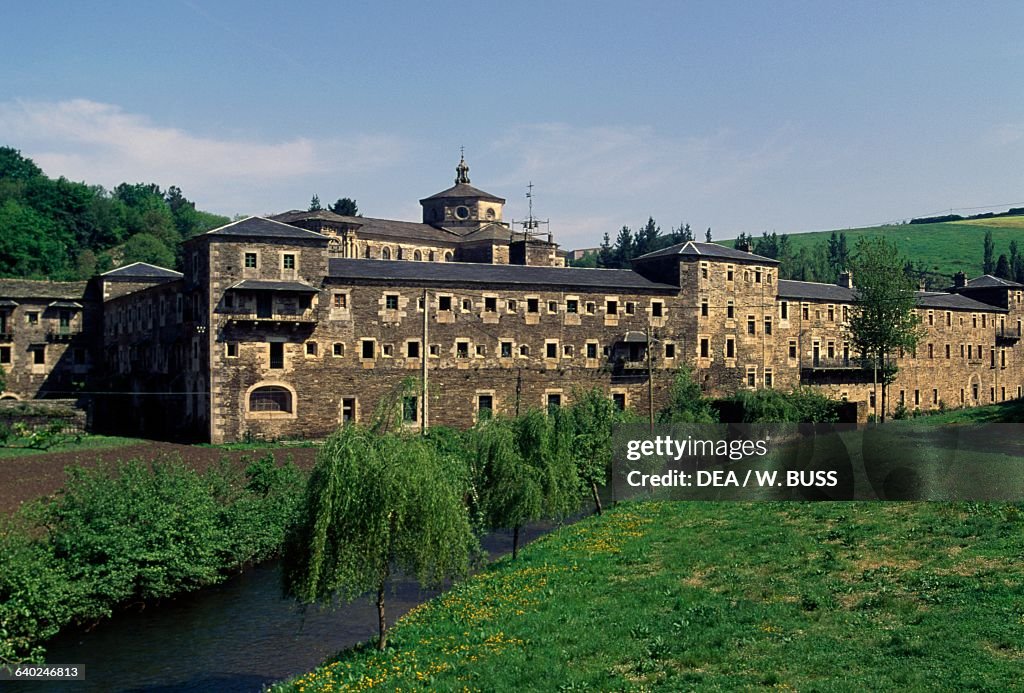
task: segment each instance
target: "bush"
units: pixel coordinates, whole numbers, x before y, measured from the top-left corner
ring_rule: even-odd
[[[841,403],[830,399],[814,391],[804,388],[787,393],[766,389],[739,392],[730,400],[738,405],[741,411],[741,421],[746,423],[788,422],[801,423],[838,422]]]

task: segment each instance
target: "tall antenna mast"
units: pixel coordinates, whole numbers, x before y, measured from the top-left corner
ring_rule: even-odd
[[[528,219],[519,223],[522,227],[524,236],[527,240],[542,235],[538,228],[543,224],[547,230],[547,238],[548,242],[552,241],[551,234],[549,228],[550,220],[540,220],[534,217],[533,210],[533,186],[532,181],[528,181],[526,197],[528,201]],[[517,222],[513,221],[513,225]]]

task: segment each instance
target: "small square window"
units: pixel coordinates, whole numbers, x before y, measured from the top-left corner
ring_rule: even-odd
[[[348,295],[344,293],[334,293],[333,296],[333,308],[347,308],[348,304],[347,297],[348,299]]]
[[[406,354],[408,358],[420,358],[420,341],[409,341],[406,345]]]
[[[361,345],[361,358],[366,359],[371,359],[375,358],[375,342],[372,340],[366,339],[368,340],[362,340]]]
[[[438,307],[440,311],[452,311],[452,296],[439,296],[438,299]]]
[[[665,346],[665,359],[675,359],[675,344],[671,343],[667,343]]]
[[[338,357],[344,357],[344,344],[339,342],[333,343],[333,356]]]
[[[470,299],[462,299],[462,309],[464,312],[468,312],[472,310],[472,303]]]
[[[434,357],[438,357],[440,354],[440,344],[430,344],[430,356]]]
[[[26,323],[30,325],[37,325],[39,322],[39,313],[34,311],[26,312]]]
[[[546,358],[550,359],[554,359],[558,357],[557,347],[557,343],[551,342],[546,343]]]
[[[633,315],[635,312],[635,302],[630,301],[625,303],[625,313],[628,315]]]
[[[539,299],[535,298],[527,298],[527,313],[539,313]]]
[[[547,408],[550,413],[560,408],[562,403],[561,394],[551,393],[547,395]]]
[[[283,266],[284,270],[294,270],[296,265],[296,259],[294,254],[284,254],[282,258]]]
[[[0,346],[0,364],[10,364],[12,361],[11,354],[12,356],[12,350],[10,346]]]
[[[621,411],[625,410],[626,406],[626,395],[623,393],[612,393],[612,400],[614,405],[617,410]]]
[[[244,255],[244,267],[250,269],[257,268],[257,253],[253,252],[245,252]]]
[[[652,317],[659,318],[663,316],[663,308],[664,304],[660,301],[652,301]]]
[[[397,310],[399,306],[399,296],[396,294],[385,294],[385,309],[390,310]]]
[[[572,299],[568,299],[566,302],[566,312],[571,314],[575,314],[579,312],[578,306],[579,306],[578,300]]]
[[[556,301],[548,301],[547,308],[549,314],[557,313],[557,309],[558,305]]]
[[[485,312],[492,313],[497,311],[497,299],[494,297],[484,297],[484,308]]]
[[[572,358],[574,350],[572,345],[563,345],[563,357],[568,358]]]
[[[591,359],[597,359],[597,349],[598,345],[595,343],[586,343],[586,358]]]
[[[236,358],[238,355],[238,344],[233,342],[228,342],[225,346],[225,356],[229,358]]]
[[[385,357],[392,357],[394,353],[394,349],[393,344],[384,344],[382,347],[382,355]]]
[[[465,341],[456,341],[456,358],[469,358],[469,342]]]
[[[506,306],[508,312],[513,312],[513,313],[517,311],[517,300],[508,300]]]
[[[618,302],[615,300],[608,300],[606,303],[606,311],[607,315],[618,315]]]
[[[586,310],[587,314],[593,315],[596,311],[596,304],[593,302],[586,302]]]
[[[478,357],[482,357],[486,355],[486,345],[478,344],[475,348],[475,352]]]
[[[528,357],[530,353],[529,346],[527,345],[520,345],[519,350],[520,356],[524,357]]]
[[[317,342],[311,341],[306,343],[305,348],[306,355],[311,356],[316,356],[318,352],[318,346]]]
[[[500,354],[501,358],[511,358],[513,350],[513,343],[510,341],[502,341],[500,344]]]
[[[493,396],[488,394],[478,395],[477,410],[478,408],[478,419],[483,420],[491,418],[493,411]]]

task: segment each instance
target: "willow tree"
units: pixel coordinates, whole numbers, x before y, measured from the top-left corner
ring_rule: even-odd
[[[376,435],[356,426],[346,426],[327,440],[318,452],[299,517],[288,533],[284,547],[282,577],[284,594],[305,603],[330,603],[336,600],[349,601],[369,592],[375,595],[379,625],[378,650],[387,645],[385,593],[390,578],[397,572],[416,577],[423,584],[436,584],[444,579],[465,574],[475,543],[464,501],[464,475],[443,460],[421,439],[388,435]]]
[[[572,440],[571,453],[581,482],[592,497],[596,514],[602,514],[602,506],[598,488],[605,485],[609,477],[612,458],[612,428],[614,424],[622,421],[625,413],[620,411],[612,400],[599,390],[594,389],[576,396],[574,404],[566,411],[572,425]]]
[[[543,519],[559,519],[577,509],[579,481],[570,455],[571,441],[566,427],[558,424],[558,417],[534,410],[516,419],[495,419],[486,422],[475,431],[476,465],[481,509],[486,525],[493,529],[511,529],[513,533],[513,558],[517,558],[520,532],[523,525]]]

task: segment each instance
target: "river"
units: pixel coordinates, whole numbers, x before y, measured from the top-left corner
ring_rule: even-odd
[[[294,601],[280,597],[279,564],[272,562],[250,568],[222,584],[139,610],[125,610],[89,631],[69,630],[47,644],[47,663],[84,665],[86,682],[3,684],[17,691],[100,691],[107,693],[130,691],[258,692],[265,685],[310,670],[334,653],[377,635],[376,607],[367,597],[335,609],[308,607],[303,614]],[[398,580],[387,598],[389,624],[414,606],[436,595],[437,591],[423,591],[412,580]],[[511,551],[511,533],[499,532],[487,536],[482,543],[493,559]],[[551,530],[551,525],[537,525],[522,530],[522,540],[526,543]]]

